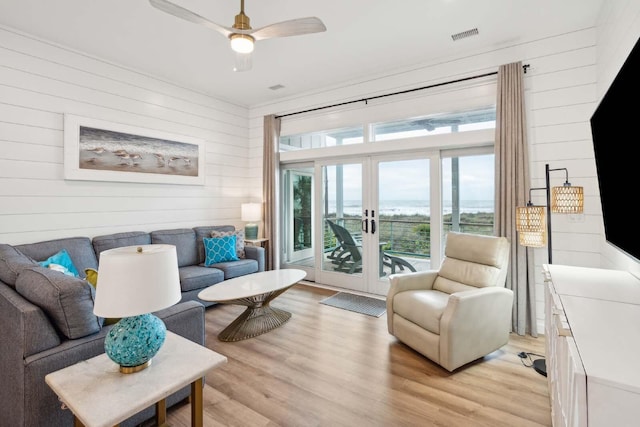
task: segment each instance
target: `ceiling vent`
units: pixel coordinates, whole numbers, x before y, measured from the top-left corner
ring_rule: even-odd
[[[279,84],[275,85],[268,88],[275,91],[277,90],[285,88],[284,87],[283,85]]]
[[[465,38],[478,35],[479,33],[477,28],[473,28],[473,29],[458,33],[451,36],[454,42],[455,41]]]

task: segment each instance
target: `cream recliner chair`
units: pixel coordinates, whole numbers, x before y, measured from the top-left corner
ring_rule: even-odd
[[[444,259],[439,270],[433,270],[393,275],[389,276],[390,288],[386,299],[388,331],[408,346],[450,371],[495,351],[508,342],[511,327],[513,292],[505,287],[510,247],[507,238],[451,232],[447,235]]]

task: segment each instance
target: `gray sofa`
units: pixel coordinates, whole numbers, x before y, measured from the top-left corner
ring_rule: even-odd
[[[250,246],[244,247],[244,258],[204,267],[203,238],[211,236],[212,231],[234,232],[234,226],[203,226],[191,228],[162,230],[147,232],[128,232],[92,237],[75,237],[18,245],[0,244],[0,358],[0,426],[69,426],[73,424],[73,417],[70,411],[62,409],[57,397],[46,384],[44,379],[47,374],[104,352],[104,339],[111,327],[92,313],[95,290],[84,278],[84,269],[89,268],[98,269],[100,252],[116,247],[159,243],[176,245],[182,298],[178,304],[154,313],[163,320],[169,330],[200,344],[205,345],[204,322],[204,307],[214,303],[198,300],[197,295],[202,289],[230,278],[264,270],[264,248]],[[81,277],[73,277],[41,266],[36,262],[45,260],[63,249],[67,251]],[[127,420],[121,426],[134,426],[152,417],[155,410],[152,406]],[[166,398],[170,406],[189,396],[190,390],[188,386]]]

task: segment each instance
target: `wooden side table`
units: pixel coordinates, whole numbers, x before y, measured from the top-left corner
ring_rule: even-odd
[[[73,412],[75,419],[74,426],[97,427],[112,427],[150,406],[156,404],[156,425],[163,426],[166,422],[166,398],[186,385],[191,384],[191,425],[198,427],[203,427],[203,377],[209,370],[228,362],[226,357],[167,330],[165,343],[153,359],[151,365],[142,371],[130,374],[119,373],[119,367],[105,354],[100,355],[46,375],[45,381],[67,407]]]

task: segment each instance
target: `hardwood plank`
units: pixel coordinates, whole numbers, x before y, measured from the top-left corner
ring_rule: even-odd
[[[399,342],[387,332],[386,315],[376,318],[323,305],[318,302],[336,291],[298,284],[272,302],[273,306],[290,311],[293,315],[288,324],[257,337],[239,342],[220,342],[216,335],[243,311],[243,307],[219,304],[206,309],[206,346],[227,356],[229,363],[206,374],[204,396],[205,426],[426,426],[551,426],[550,408],[547,379],[523,364],[517,353],[523,351],[544,355],[544,339],[512,334],[507,345],[484,358],[451,373]],[[190,406],[186,403],[169,409],[169,425],[188,426]]]

